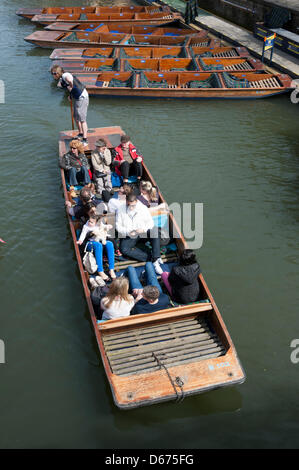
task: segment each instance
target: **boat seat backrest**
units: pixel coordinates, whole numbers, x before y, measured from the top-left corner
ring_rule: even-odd
[[[223,72],[222,76],[226,86],[228,87],[226,88],[248,88],[251,86],[250,85],[248,80],[244,78],[240,78],[226,72]]]

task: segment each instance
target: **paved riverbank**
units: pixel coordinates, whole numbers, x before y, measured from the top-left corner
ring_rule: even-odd
[[[231,44],[247,47],[251,54],[259,58],[262,57],[263,42],[254,37],[251,32],[239,26],[237,26],[204,10],[200,9],[199,14],[196,18],[194,24],[213,33],[216,36]],[[294,78],[299,78],[299,61],[294,57],[275,48],[273,54],[271,67],[288,74]],[[185,11],[185,2],[178,0],[167,0],[161,3],[169,5],[182,13]],[[266,51],[264,63],[269,64],[268,56],[269,58],[270,52]]]

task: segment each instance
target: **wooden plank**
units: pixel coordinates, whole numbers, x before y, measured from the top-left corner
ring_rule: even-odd
[[[175,340],[174,334],[172,331],[156,333],[151,334],[142,336],[139,335],[137,329],[136,334],[134,339],[130,341],[118,340],[114,343],[109,344],[105,344],[105,348],[107,351],[114,350],[120,346],[125,347],[131,347],[135,346],[136,342],[140,342],[143,345],[149,343],[153,344],[158,342],[170,340]],[[182,339],[189,336],[194,336],[201,332],[205,332],[209,331],[205,328],[201,327],[195,330],[186,330],[188,331],[183,330],[180,332],[176,332],[177,339]]]
[[[190,346],[182,345],[174,346],[154,351],[157,357],[165,355],[170,356],[176,355],[178,352],[182,351],[187,352],[192,351],[201,347],[213,344],[220,344],[219,338],[210,338],[194,344],[191,343]],[[134,362],[152,357],[152,351],[146,351],[148,352],[118,358],[116,357],[109,360],[110,364],[114,366],[126,363]]]
[[[131,335],[133,335],[133,330],[129,329],[125,332],[117,333],[106,333],[103,335],[103,339],[104,343],[107,339],[127,338]],[[174,321],[177,325],[184,324],[189,325],[194,324],[198,324],[200,320],[196,317],[192,318]],[[163,328],[163,327],[167,328],[168,323],[159,323],[158,325],[154,325],[147,327],[140,328],[144,331],[151,331]],[[204,319],[204,315],[202,318]]]
[[[108,355],[111,360],[112,356],[121,358],[122,357],[127,357],[134,353],[144,353],[155,350],[155,351],[159,351],[164,348],[170,348],[180,346],[188,345],[194,343],[198,343],[203,340],[212,339],[217,336],[208,332],[204,332],[197,335],[190,336],[186,338],[174,339],[156,343],[155,347],[151,342],[148,346],[143,345],[141,350],[140,346],[133,347],[120,350],[109,351]]]
[[[171,324],[161,325],[161,328],[143,329],[134,330],[129,334],[127,336],[123,336],[119,338],[111,338],[107,337],[103,338],[104,346],[111,346],[119,344],[124,344],[137,336],[141,339],[143,338],[147,339],[151,337],[158,337],[165,334],[174,334],[186,332],[191,331],[196,331],[201,328],[206,328],[207,326],[206,322],[200,322],[202,323],[191,324],[187,324],[173,325]]]
[[[195,362],[199,362],[208,359],[214,358],[223,355],[223,351],[219,351],[213,352],[210,354],[199,356],[193,359],[192,361],[189,359],[184,360],[175,362],[170,364],[167,364],[167,367],[174,367],[179,366],[185,363]],[[145,369],[140,369],[137,371],[131,372],[133,371],[123,372],[115,375],[123,375],[127,376],[141,374],[147,372],[151,372],[155,371],[160,370],[164,372],[162,368],[161,370],[160,365],[149,367]]]
[[[219,343],[214,342],[209,344],[205,345],[198,346],[197,348],[187,349],[189,350],[173,351],[172,353],[166,354],[160,353],[159,355],[155,354],[164,364],[170,364],[175,360],[179,361],[189,359],[207,354],[218,351],[223,350],[223,346]],[[118,363],[114,364],[112,368],[114,373],[119,373],[124,370],[134,369],[137,370],[152,363],[157,361],[156,360],[153,354],[149,354],[143,357],[136,360],[132,360],[128,359],[126,362]]]

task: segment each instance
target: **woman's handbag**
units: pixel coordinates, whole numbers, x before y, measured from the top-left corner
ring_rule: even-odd
[[[92,251],[88,251],[86,250],[88,243],[87,243],[84,250],[83,263],[83,264],[85,268],[88,272],[90,274],[94,274],[97,270],[98,268],[95,257],[93,253],[93,248],[92,246]]]

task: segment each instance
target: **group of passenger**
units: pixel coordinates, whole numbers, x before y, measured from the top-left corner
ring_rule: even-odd
[[[74,116],[78,129],[78,136],[70,142],[70,150],[60,158],[60,167],[64,169],[70,187],[84,186],[74,207],[68,200],[66,204],[67,210],[75,219],[82,220],[84,224],[77,242],[80,247],[85,246],[86,251],[93,251],[96,259],[98,276],[90,279],[92,288],[111,280],[108,292],[101,302],[104,320],[142,313],[151,313],[168,307],[170,303],[169,295],[163,293],[157,278],[159,274],[169,294],[177,303],[189,303],[199,299],[199,285],[198,278],[200,267],[192,250],[184,250],[179,259],[179,263],[168,272],[164,272],[162,268],[163,264],[160,255],[160,240],[158,230],[151,215],[160,208],[165,208],[164,204],[159,204],[158,192],[149,181],[142,181],[143,167],[143,157],[131,141],[130,137],[126,135],[121,136],[120,145],[115,148],[113,156],[104,139],[99,139],[96,143],[96,148],[91,154],[91,167],[83,149],[88,145],[87,135],[88,131],[87,114],[89,99],[87,90],[77,77],[64,71],[58,64],[51,68],[52,77],[58,82],[58,86],[69,92],[68,100],[74,103]],[[117,277],[114,270],[115,255],[121,255],[144,263],[145,287],[143,287],[135,267],[129,265],[123,274]],[[111,175],[113,170],[123,183],[114,195]],[[130,176],[136,176],[138,189],[137,194],[128,183]],[[103,262],[104,248],[107,256],[109,276],[104,272]],[[150,242],[151,251],[147,252],[137,246],[142,242]],[[109,216],[114,223],[106,223]]]
[[[91,166],[86,156],[82,143],[75,139],[70,142],[70,150],[60,158],[60,165],[65,171],[70,187],[83,185],[75,205],[67,200],[66,204],[69,215],[84,222],[77,244],[86,250],[94,253],[97,265],[97,276],[89,278],[92,287],[110,282],[109,289],[101,301],[102,319],[105,320],[143,313],[150,313],[170,307],[170,296],[177,303],[188,303],[199,299],[199,285],[198,278],[200,267],[192,250],[184,250],[180,256],[178,265],[172,267],[170,272],[163,271],[163,262],[160,256],[160,240],[158,228],[154,224],[153,214],[157,209],[166,208],[165,204],[159,204],[158,190],[152,186],[151,182],[142,180],[142,164],[143,158],[131,141],[129,136],[123,135],[120,144],[111,154],[104,139],[97,140],[95,149],[91,154]],[[145,287],[143,287],[140,278],[140,271],[130,265],[118,278],[114,270],[115,262],[115,255],[135,260],[145,264],[143,271]],[[111,179],[112,171],[116,172],[121,178],[123,182],[118,191],[114,193]],[[135,176],[138,182],[136,186],[128,184],[129,176]],[[161,277],[168,294],[162,292],[157,275]],[[103,263],[103,256],[107,257],[109,272],[105,273]],[[147,251],[141,246],[146,243]]]

